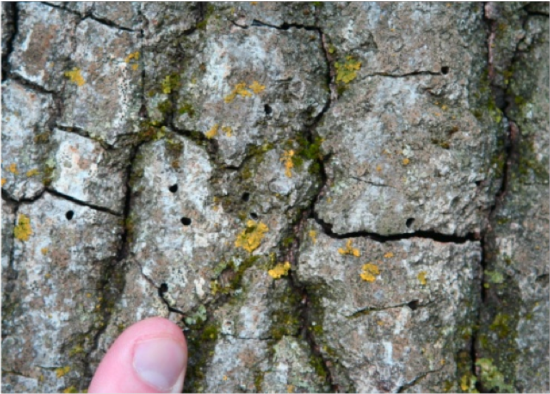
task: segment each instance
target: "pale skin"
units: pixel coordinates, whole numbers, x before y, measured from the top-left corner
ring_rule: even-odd
[[[181,329],[169,320],[158,317],[141,321],[127,328],[117,339],[104,357],[97,369],[88,390],[89,393],[101,393],[105,392],[116,393],[160,393],[171,392],[178,393],[182,391],[187,363],[187,348],[186,341]]]

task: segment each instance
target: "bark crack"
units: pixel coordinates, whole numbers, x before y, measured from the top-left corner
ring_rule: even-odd
[[[13,28],[13,31],[11,35],[7,40],[6,45],[7,50],[5,55],[2,56],[2,71],[1,80],[4,81],[8,78],[11,68],[9,61],[9,56],[13,53],[14,47],[14,42],[16,37],[19,32],[19,13],[17,5],[17,2],[5,2],[2,11],[4,11],[5,6],[10,15]]]
[[[121,217],[121,212],[117,212],[105,207],[100,206],[87,202],[82,201],[75,198],[71,196],[61,193],[54,189],[50,187],[46,188],[46,192],[57,197],[59,197],[72,202],[78,205],[83,206],[102,212],[112,215]]]

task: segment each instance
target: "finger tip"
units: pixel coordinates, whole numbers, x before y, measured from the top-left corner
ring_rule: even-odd
[[[138,322],[129,327],[118,337],[104,357],[97,369],[88,391],[89,393],[104,392],[160,392],[164,391],[148,384],[147,379],[142,379],[134,367],[134,361],[135,349],[138,344],[162,338],[170,340],[180,347],[183,354],[183,365],[182,378],[178,378],[177,382],[172,389],[180,391],[183,384],[183,378],[187,362],[187,347],[185,337],[181,329],[174,323],[167,319],[160,317],[153,317]]]

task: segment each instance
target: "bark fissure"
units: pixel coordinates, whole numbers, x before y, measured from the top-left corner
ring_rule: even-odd
[[[487,71],[492,98],[501,112],[503,118],[508,124],[508,129],[504,137],[504,145],[503,152],[505,157],[503,164],[501,183],[494,197],[494,202],[487,215],[487,226],[482,230],[481,239],[482,256],[480,264],[482,273],[479,290],[481,303],[478,308],[475,322],[473,326],[470,351],[471,371],[472,375],[477,377],[476,388],[481,392],[490,392],[484,387],[480,370],[476,366],[476,362],[479,357],[479,336],[484,317],[482,314],[484,305],[489,302],[487,290],[490,286],[490,280],[486,277],[485,272],[489,267],[490,259],[494,258],[495,239],[494,226],[496,220],[495,216],[505,203],[505,199],[511,188],[512,173],[517,170],[520,158],[520,143],[521,133],[510,112],[514,103],[514,99],[509,91],[505,91],[494,83],[495,75],[494,65],[496,32],[498,28],[499,18],[491,19],[487,14],[488,3],[483,4],[483,20],[487,28]],[[512,56],[509,62],[511,66],[517,61],[521,40],[518,39]],[[524,28],[530,14],[527,10],[527,16],[523,17],[522,26]],[[513,80],[513,75],[509,78]]]
[[[52,195],[72,202],[78,205],[82,206],[98,211],[119,217],[122,216],[120,212],[117,212],[105,207],[100,206],[87,202],[79,200],[71,196],[62,193],[50,187],[46,188],[46,192]]]
[[[13,31],[11,35],[8,39],[6,43],[7,52],[2,58],[2,73],[1,80],[4,81],[8,78],[11,68],[9,61],[9,56],[13,53],[14,47],[14,42],[17,35],[19,31],[19,24],[18,20],[19,14],[17,4],[17,2],[11,2],[5,3],[6,7],[10,7],[10,12],[12,20]]]

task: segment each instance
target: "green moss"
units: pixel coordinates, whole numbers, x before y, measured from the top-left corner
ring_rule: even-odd
[[[219,328],[217,324],[211,323],[213,324],[209,324],[204,327],[201,333],[201,340],[206,341],[214,341],[218,338],[219,332]]]
[[[51,161],[47,161],[49,162],[46,162],[43,168],[42,175],[43,173],[42,182],[46,188],[47,187],[50,186],[53,180],[55,171],[55,162]]]
[[[309,359],[310,364],[321,381],[325,381],[327,377],[328,373],[325,365],[324,365],[323,361],[320,356],[311,355]]]
[[[516,391],[513,385],[506,383],[505,377],[497,368],[493,363],[493,360],[486,358],[481,358],[476,361],[476,366],[479,367],[480,373],[480,377],[483,386],[486,390],[490,392],[494,390],[494,392],[514,392]]]
[[[215,346],[219,333],[219,326],[216,322],[206,321],[201,324],[197,324],[190,330],[186,332],[186,336],[189,356],[183,393],[204,392],[204,382],[207,366],[213,354]]]
[[[181,77],[177,74],[170,74],[172,75],[167,75],[161,82],[161,89],[162,93],[166,94],[170,94],[176,90],[181,86]]]
[[[37,144],[43,144],[48,143],[52,134],[49,130],[47,130],[43,132],[36,135],[33,139],[34,143]]]
[[[199,22],[195,25],[198,30],[205,30],[208,24],[210,17],[214,15],[216,9],[215,9],[214,5],[210,4],[207,4],[206,9],[206,11],[203,20]]]
[[[264,379],[265,372],[258,370],[254,372],[254,382],[255,388],[258,393],[262,392],[262,386]]]
[[[501,340],[510,336],[512,332],[510,325],[512,321],[511,316],[506,314],[498,313],[493,322],[489,327],[489,329],[496,333]]]
[[[163,115],[166,115],[171,113],[173,108],[172,104],[170,100],[167,99],[158,103],[157,108]]]
[[[182,106],[178,109],[178,113],[181,115],[186,114],[191,118],[193,118],[195,115],[195,111],[192,105],[188,102],[184,102]]]

